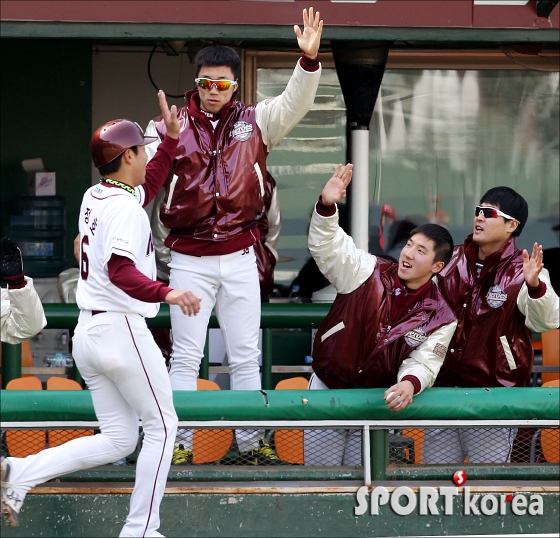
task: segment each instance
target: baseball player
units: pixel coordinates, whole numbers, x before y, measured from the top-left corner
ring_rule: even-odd
[[[515,240],[521,233],[528,218],[528,206],[526,200],[511,187],[499,186],[491,189],[483,195],[474,212],[473,231],[462,244],[456,247],[449,265],[444,268],[440,284],[441,292],[457,316],[458,328],[450,345],[436,385],[448,387],[504,387],[529,385],[534,357],[532,342],[532,331],[543,332],[558,328],[560,321],[559,299],[551,285],[548,271],[544,269],[542,246],[534,243],[532,253],[516,248]],[[509,428],[450,428],[446,429],[426,429],[424,435],[423,463],[462,463],[468,455],[469,463],[509,462],[516,430]]]
[[[411,404],[414,396],[433,384],[457,324],[455,316],[439,292],[432,278],[439,273],[449,260],[453,249],[453,239],[445,228],[430,223],[414,229],[400,254],[399,263],[390,262],[357,248],[350,237],[338,226],[337,204],[344,196],[352,175],[352,164],[340,165],[325,186],[313,214],[308,235],[308,246],[319,268],[337,290],[338,294],[327,316],[318,329],[313,348],[313,372],[309,385],[309,389],[364,388],[389,387],[385,393],[385,401],[392,411],[401,411]],[[360,431],[328,430],[321,432],[305,432],[305,462],[309,465],[360,465]],[[326,454],[324,446],[329,446],[331,450]]]
[[[125,120],[115,120],[100,127],[92,136],[90,148],[93,160],[103,179],[85,193],[79,215],[80,245],[80,277],[77,294],[80,315],[73,342],[74,359],[90,391],[101,431],[99,435],[76,439],[25,458],[7,458],[2,461],[2,511],[10,528],[18,525],[21,506],[29,489],[62,474],[114,462],[130,454],[136,447],[140,417],[144,431],[144,442],[136,465],[136,480],[130,503],[130,512],[119,536],[162,536],[157,530],[160,524],[159,512],[171,459],[177,424],[170,383],[163,358],[148,329],[144,318],[156,315],[161,301],[178,306],[184,314],[192,315],[198,313],[200,300],[189,291],[174,290],[155,280],[155,261],[148,216],[142,208],[155,194],[167,176],[175,153],[179,128],[175,106],[169,111],[162,91],[158,96],[168,133],[147,169],[145,146],[154,139],[145,136],[138,124]]]
[[[248,106],[236,100],[240,63],[238,54],[230,47],[212,46],[202,49],[195,58],[198,88],[185,94],[186,106],[178,110],[181,127],[177,156],[171,173],[166,183],[163,203],[157,206],[160,218],[166,229],[165,245],[170,251],[170,285],[181,288],[187,285],[202,299],[200,316],[186,319],[175,306],[170,307],[173,334],[173,352],[170,374],[173,390],[196,390],[196,382],[203,353],[209,317],[214,307],[224,339],[231,370],[231,388],[235,390],[259,390],[261,386],[258,345],[261,301],[254,245],[259,239],[258,220],[264,212],[266,157],[273,147],[297,125],[312,106],[321,74],[318,53],[323,23],[311,8],[303,11],[304,30],[294,27],[298,43],[303,53],[285,90],[280,96]],[[275,464],[279,459],[256,431],[245,436],[241,431],[236,438],[243,458],[254,464]],[[182,450],[178,443],[184,443],[184,450],[173,457],[176,464],[187,461],[193,456],[187,435],[178,437],[177,451]],[[146,133],[163,140],[166,126],[160,117],[149,123]],[[150,156],[156,150],[157,142],[147,147]]]
[[[31,278],[24,276],[21,253],[15,242],[7,237],[3,237],[1,241],[0,273],[3,279],[7,281],[9,287],[1,289],[1,341],[13,344],[18,344],[38,333],[46,324],[43,308],[39,297],[35,289]]]

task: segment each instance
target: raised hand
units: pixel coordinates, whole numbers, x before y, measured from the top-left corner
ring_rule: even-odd
[[[162,89],[158,91],[158,96],[160,108],[167,132],[166,134],[172,138],[176,139],[179,135],[180,129],[180,124],[177,117],[177,107],[173,104],[170,109],[169,109],[165,93]]]
[[[523,249],[523,272],[526,283],[529,287],[536,288],[539,284],[539,279],[538,277],[544,266],[543,261],[543,252],[542,245],[538,245],[535,241],[530,258],[527,250]]]
[[[346,195],[346,189],[351,180],[352,176],[353,164],[348,164],[343,167],[340,163],[337,167],[335,172],[326,184],[322,192],[322,202],[326,205],[331,205],[340,202]]]
[[[296,35],[299,47],[306,55],[312,59],[316,58],[319,48],[323,25],[323,21],[319,19],[320,13],[313,14],[313,7],[309,7],[309,16],[306,9],[303,10],[303,25],[304,29],[303,34],[298,25],[294,25],[294,31]]]

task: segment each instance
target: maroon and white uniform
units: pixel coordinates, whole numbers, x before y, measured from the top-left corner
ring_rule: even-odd
[[[477,260],[478,247],[469,234],[463,245],[457,246],[450,262],[441,272],[440,286],[442,293],[458,317],[458,328],[451,343],[436,385],[452,387],[495,387],[528,386],[533,364],[532,331],[543,332],[559,327],[559,300],[551,285],[547,269],[543,269],[539,276],[539,288],[529,290],[524,279],[522,251],[515,246],[515,238],[509,238],[499,250],[486,257],[484,261]],[[426,429],[424,438],[423,463],[462,463],[467,455],[470,463],[508,462],[517,430],[510,428],[481,429],[477,428],[447,429]]]
[[[79,217],[79,228],[81,240],[80,278],[78,282],[77,303],[81,310],[73,341],[73,357],[90,391],[101,431],[99,435],[76,439],[26,458],[9,458],[11,467],[10,485],[22,501],[29,489],[60,475],[118,461],[133,452],[137,444],[139,422],[141,418],[144,432],[143,446],[137,461],[135,486],[131,498],[130,511],[120,536],[161,536],[157,530],[160,524],[159,509],[169,470],[177,426],[170,381],[161,352],[146,325],[145,317],[153,317],[170,288],[153,280],[156,273],[154,251],[148,217],[141,204],[147,204],[160,187],[168,172],[177,142],[167,137],[146,172],[147,184],[133,190],[103,182],[90,188],[84,195]]]
[[[284,92],[277,97],[248,106],[233,99],[217,114],[205,113],[201,108],[197,89],[185,94],[186,106],[177,111],[181,126],[178,148],[172,171],[165,185],[165,193],[157,208],[163,226],[154,226],[155,233],[163,231],[165,236],[156,238],[157,248],[163,241],[169,253],[170,284],[173,288],[190,290],[202,299],[197,317],[184,316],[179,308],[172,305],[170,311],[173,334],[173,352],[170,374],[173,390],[196,390],[196,380],[203,355],[209,318],[214,307],[221,328],[231,369],[231,388],[237,390],[257,390],[261,388],[258,347],[261,303],[257,265],[253,246],[259,239],[258,219],[264,210],[266,167],[266,156],[303,118],[313,103],[321,73],[319,61],[301,58]],[[166,131],[162,118],[155,118],[147,127],[146,134],[161,139]],[[240,450],[244,452],[257,446],[260,433],[237,438]],[[180,437],[179,441],[190,449],[190,437]],[[158,144],[154,142],[145,148],[151,156]]]
[[[409,380],[413,385],[415,394],[433,385],[440,369],[448,346],[457,325],[455,316],[431,279],[417,290],[409,291],[399,280],[397,266],[356,247],[352,239],[339,227],[337,207],[318,204],[312,216],[308,238],[308,247],[319,268],[339,293],[327,316],[318,329],[313,348],[313,373],[309,385],[309,389],[362,388],[390,387],[398,381]],[[339,430],[305,433],[305,462],[309,465],[361,465],[361,447],[360,430]],[[330,449],[327,456],[323,448],[327,443]]]

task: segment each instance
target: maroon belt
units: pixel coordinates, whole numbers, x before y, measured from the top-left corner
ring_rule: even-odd
[[[99,315],[97,314],[107,313],[107,311],[92,310],[92,316]]]

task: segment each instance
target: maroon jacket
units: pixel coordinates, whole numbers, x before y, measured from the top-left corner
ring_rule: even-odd
[[[531,331],[525,326],[525,317],[517,306],[517,297],[524,283],[522,250],[516,248],[514,239],[510,238],[501,249],[486,258],[480,277],[476,278],[476,257],[479,249],[469,234],[463,245],[456,247],[451,262],[442,270],[439,282],[441,292],[457,316],[458,325],[436,382],[438,386],[478,387],[528,386],[534,357]],[[513,370],[508,363],[501,339],[502,335],[506,337],[517,367]]]
[[[395,285],[394,280],[399,267],[395,264],[378,258],[375,268],[369,279],[351,293],[338,294],[328,314],[320,326],[314,342],[312,367],[315,373],[329,388],[371,388],[388,387],[396,383],[401,363],[436,330],[455,321],[455,316],[442,297],[436,285],[432,283],[427,296],[410,308],[403,318],[392,328],[389,321]],[[345,327],[322,340],[323,334],[342,321]],[[437,343],[433,352],[443,357],[445,353],[445,346]]]
[[[167,243],[173,241],[173,236],[183,236],[210,241],[226,241],[255,226],[255,221],[264,209],[259,178],[254,166],[256,163],[264,175],[266,171],[266,161],[267,151],[255,119],[255,105],[247,106],[232,99],[220,112],[218,125],[214,134],[209,117],[199,108],[198,90],[192,90],[185,94],[186,106],[178,110],[178,118],[182,126],[173,170],[165,185],[165,202],[169,199],[170,187],[173,188],[172,201],[162,206],[160,216],[162,223],[171,230]],[[161,139],[166,132],[163,120],[160,116],[154,122]],[[176,184],[171,187],[171,178],[175,173],[178,177]]]

